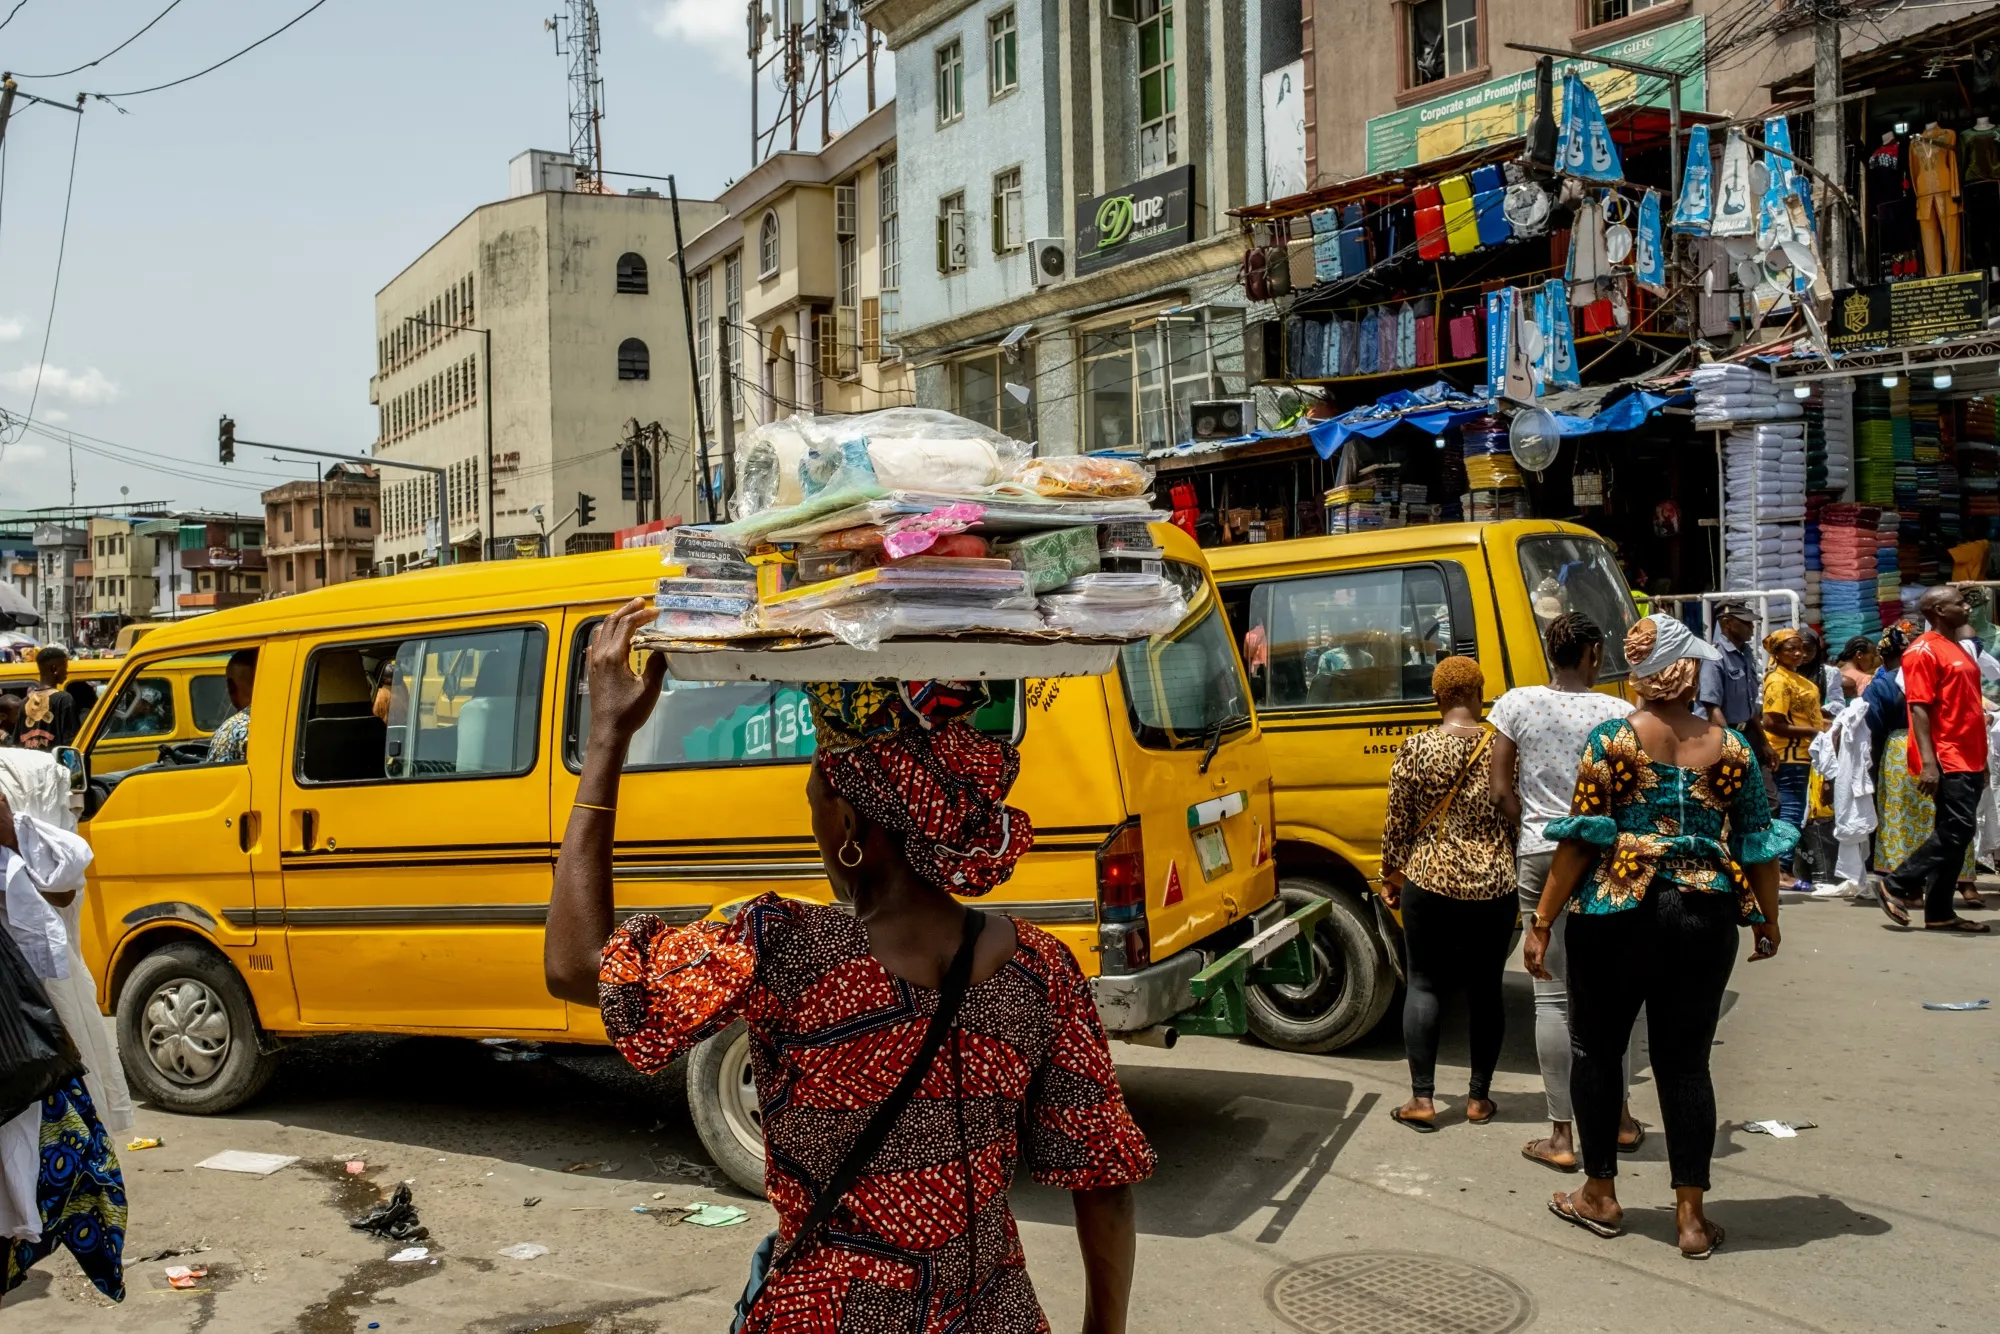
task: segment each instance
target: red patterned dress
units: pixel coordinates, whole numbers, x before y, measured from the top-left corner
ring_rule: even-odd
[[[1048,1329],[1027,1274],[1006,1192],[1017,1161],[1025,1157],[1035,1181],[1065,1189],[1103,1188],[1144,1180],[1153,1170],[1155,1155],[1127,1111],[1087,982],[1066,948],[1043,930],[1017,921],[1018,949],[995,976],[969,989],[952,1034],[883,1146],[810,1251],[789,1263],[767,1287],[750,1316],[747,1334],[974,1334],[1040,1334]],[[636,1068],[651,1072],[739,1017],[748,1022],[767,1151],[766,1184],[786,1244],[878,1104],[890,1093],[917,1052],[939,994],[893,977],[870,953],[865,927],[838,909],[766,895],[746,906],[733,921],[672,929],[653,916],[634,917],[618,928],[604,950],[600,980],[603,1016],[612,1041]]]

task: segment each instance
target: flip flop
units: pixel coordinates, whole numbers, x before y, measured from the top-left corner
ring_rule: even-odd
[[[1497,1117],[1498,1109],[1497,1103],[1490,1099],[1486,1099],[1495,1109],[1485,1117],[1476,1117],[1467,1112],[1466,1119],[1469,1124],[1476,1125],[1488,1124]]]
[[[1617,1152],[1625,1154],[1635,1153],[1645,1144],[1647,1137],[1647,1127],[1642,1123],[1638,1123],[1638,1136],[1628,1143],[1621,1140],[1617,1145]]]
[[[1561,1173],[1572,1174],[1580,1171],[1580,1161],[1564,1164],[1533,1152],[1536,1145],[1546,1141],[1542,1139],[1536,1139],[1528,1142],[1522,1149],[1522,1156],[1529,1161]]]
[[[1894,896],[1885,889],[1878,896],[1878,903],[1882,910],[1894,924],[1903,929],[1909,929],[1911,925],[1909,916]]]
[[[1391,1109],[1390,1116],[1392,1120],[1417,1132],[1423,1134],[1436,1133],[1437,1127],[1433,1120],[1426,1120],[1402,1115],[1402,1108]]]
[[[1955,916],[1947,921],[1940,923],[1926,923],[1923,930],[1943,933],[1988,934],[1991,930],[1990,926],[1986,923]]]
[[[1611,1239],[1621,1236],[1624,1230],[1622,1225],[1610,1225],[1583,1215],[1574,1208],[1573,1196],[1566,1193],[1558,1193],[1548,1201],[1549,1211],[1560,1219],[1591,1232],[1600,1238]]]
[[[1727,1236],[1723,1226],[1710,1220],[1707,1224],[1710,1241],[1707,1249],[1697,1252],[1681,1251],[1682,1257],[1691,1260],[1707,1260],[1724,1242]]]

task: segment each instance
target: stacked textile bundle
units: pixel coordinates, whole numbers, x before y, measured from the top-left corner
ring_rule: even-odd
[[[1955,443],[1955,453],[1961,477],[1962,493],[1963,535],[1970,539],[1989,538],[2000,534],[2000,443],[1996,443],[1996,416],[1992,400],[1981,398],[1964,403],[1962,428]]]
[[[1901,616],[1901,603],[1898,543],[1901,515],[1895,509],[1884,509],[1879,512],[1876,531],[1877,551],[1877,595],[1878,611],[1885,626]]]
[[[1907,384],[1900,381],[1889,393],[1889,421],[1891,432],[1894,475],[1894,500],[1897,508],[1907,514],[1917,509],[1920,503],[1920,485]]]
[[[1882,623],[1877,602],[1877,526],[1880,512],[1872,507],[1839,503],[1826,505],[1818,512],[1821,573],[1819,588],[1821,618],[1825,639],[1836,651],[1855,635],[1873,633]]]
[[[1818,381],[1805,403],[1806,413],[1808,472],[1808,491],[1816,494],[1838,496],[1845,493],[1854,476],[1854,430],[1853,393],[1851,380]]]
[[[1729,433],[1724,444],[1727,499],[1725,506],[1726,587],[1803,589],[1805,583],[1804,520],[1806,467],[1803,424],[1771,422],[1748,426]]]
[[[1531,516],[1531,510],[1523,478],[1510,450],[1508,427],[1499,418],[1489,415],[1472,420],[1462,427],[1463,461],[1467,490],[1460,498],[1464,518],[1479,522]]]
[[[1893,432],[1887,398],[1877,389],[1854,398],[1857,498],[1863,505],[1892,506],[1896,501]]]
[[[1781,397],[1775,382],[1769,374],[1745,365],[1730,363],[1713,363],[1696,368],[1692,377],[1696,398],[1694,423],[1698,428],[1726,426],[1741,422],[1764,421],[1803,417],[1804,408],[1788,396]]]

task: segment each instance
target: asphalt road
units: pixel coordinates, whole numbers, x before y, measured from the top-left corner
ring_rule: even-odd
[[[1711,1214],[1729,1228],[1729,1244],[1707,1263],[1688,1263],[1675,1251],[1664,1147],[1657,1133],[1620,1177],[1631,1232],[1601,1242],[1548,1216],[1547,1192],[1574,1183],[1518,1156],[1542,1115],[1526,976],[1513,964],[1497,1124],[1462,1123],[1463,1036],[1446,1047],[1444,1130],[1419,1137],[1386,1119],[1407,1088],[1393,1021],[1361,1047],[1330,1057],[1294,1057],[1243,1043],[1188,1038],[1175,1052],[1117,1048],[1128,1098],[1161,1152],[1161,1172],[1142,1189],[1134,1331],[1310,1331],[1991,1330],[2000,1307],[2000,1144],[1991,1132],[1999,1013],[1925,1012],[1920,1001],[2000,997],[2000,940],[1894,934],[1872,906],[1788,904],[1784,953],[1736,971],[1714,1058],[1722,1120]],[[646,1082],[603,1053],[563,1047],[526,1062],[465,1041],[341,1038],[301,1046],[260,1101],[226,1118],[180,1118],[142,1109],[137,1134],[162,1137],[162,1148],[123,1154],[131,1205],[126,1302],[100,1299],[65,1256],[48,1261],[0,1305],[0,1330],[86,1334],[401,1331],[588,1334],[723,1330],[770,1209],[715,1183],[671,1080]],[[1056,1331],[1079,1328],[1080,1274],[1062,1195],[1027,1185],[1015,1194],[1032,1273]],[[348,1229],[345,1219],[410,1178],[435,1262],[390,1263],[397,1246]],[[633,1209],[698,1201],[739,1203],[750,1217],[733,1228],[672,1225]],[[296,1154],[301,1162],[264,1178],[194,1168],[225,1147]],[[1766,1117],[1818,1123],[1791,1140],[1744,1132],[1741,1123]],[[209,1276],[191,1291],[168,1286],[166,1264],[206,1264]],[[1640,1119],[1658,1123],[1651,1082],[1642,1072],[1633,1093]],[[496,1254],[520,1241],[550,1248],[529,1262]]]

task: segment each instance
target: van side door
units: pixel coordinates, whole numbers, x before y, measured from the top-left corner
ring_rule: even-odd
[[[297,734],[284,775],[280,838],[285,894],[285,929],[302,1022],[372,1030],[561,1030],[566,1012],[543,982],[542,945],[554,855],[550,837],[548,724],[556,675],[549,662],[560,616],[512,616],[361,632],[334,632],[303,641]]]

